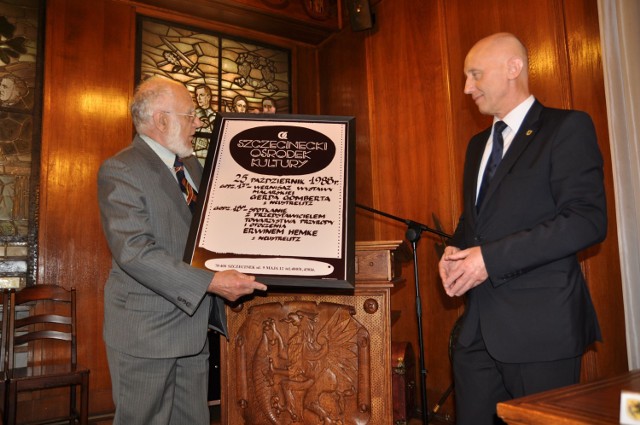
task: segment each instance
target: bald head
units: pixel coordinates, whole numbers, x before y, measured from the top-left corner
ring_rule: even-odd
[[[469,55],[474,54],[479,54],[493,57],[497,60],[501,60],[506,61],[513,58],[522,60],[525,72],[528,65],[527,56],[527,51],[524,45],[517,37],[510,33],[497,33],[479,40],[470,50]]]
[[[480,40],[471,48],[465,60],[464,71],[466,76],[465,93],[470,95],[476,103],[481,113],[492,115],[502,118],[530,95],[528,87],[528,63],[526,47],[511,33],[497,33]]]

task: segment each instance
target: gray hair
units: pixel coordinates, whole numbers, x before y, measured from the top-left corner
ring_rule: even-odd
[[[173,81],[164,77],[158,76],[152,76],[139,84],[135,91],[133,100],[130,107],[133,123],[138,133],[148,125],[156,109],[163,99],[171,98],[172,94],[170,85]]]

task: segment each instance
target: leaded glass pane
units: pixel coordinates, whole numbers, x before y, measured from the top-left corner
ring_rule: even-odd
[[[37,181],[39,165],[33,161],[39,157],[39,131],[35,131],[35,123],[40,123],[39,100],[40,95],[39,54],[39,33],[42,21],[40,0],[0,0],[0,287],[35,281],[36,245],[37,224],[35,212],[37,203]]]
[[[197,105],[196,112],[203,123],[193,140],[195,154],[203,164],[207,155],[215,114],[219,111],[245,113],[290,113],[290,51],[249,41],[234,39],[224,35],[211,33],[145,17],[138,17],[138,74],[140,80],[155,75],[161,75],[182,82],[192,94]]]

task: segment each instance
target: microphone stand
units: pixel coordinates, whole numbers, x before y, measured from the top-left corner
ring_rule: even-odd
[[[411,242],[413,254],[415,288],[416,300],[416,311],[418,331],[419,352],[421,381],[422,420],[425,425],[429,423],[427,399],[426,377],[427,373],[424,358],[424,346],[422,326],[422,305],[420,296],[417,249],[417,244],[420,239],[422,231],[426,231],[438,235],[445,238],[450,238],[450,235],[415,221],[401,218],[373,208],[356,203],[357,207],[394,220],[405,223],[408,227],[405,234],[406,238]]]

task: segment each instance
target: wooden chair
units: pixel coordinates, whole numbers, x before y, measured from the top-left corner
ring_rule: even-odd
[[[0,374],[3,383],[6,377],[4,368],[6,356],[8,320],[9,314],[9,290],[1,289],[1,306],[2,310],[1,317],[0,346]]]
[[[2,288],[1,292],[2,310],[1,317],[0,346],[0,402],[4,402],[6,395],[6,379],[7,379],[5,371],[6,347],[9,311],[9,291]],[[4,423],[3,419],[0,416],[0,425]],[[4,405],[0,405],[1,409]]]
[[[70,387],[70,403],[68,415],[63,418],[54,418],[68,420],[70,424],[88,424],[88,404],[89,370],[77,365],[76,312],[76,292],[73,288],[69,290],[57,285],[34,285],[9,294],[10,312],[8,319],[7,342],[7,354],[5,358],[6,391],[3,420],[5,425],[12,425],[16,423],[18,392],[35,391],[64,387]],[[14,367],[16,347],[26,347],[29,354],[29,361],[27,367]],[[77,402],[77,386],[80,386],[80,404],[78,409]],[[21,305],[27,308],[20,309]]]

